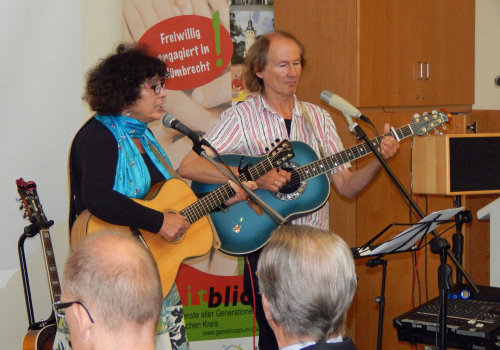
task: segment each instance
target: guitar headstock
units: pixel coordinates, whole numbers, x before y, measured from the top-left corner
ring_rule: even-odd
[[[48,228],[52,223],[48,221],[44,213],[38,197],[36,186],[35,182],[31,181],[27,182],[22,178],[16,180],[17,189],[21,200],[23,204],[20,209],[24,209],[23,217],[27,218],[33,224],[39,225],[42,228]]]
[[[441,125],[444,131],[446,127],[445,123],[448,123],[449,119],[448,115],[444,112],[434,110],[430,113],[425,112],[421,115],[415,114],[413,118],[413,122],[410,124],[414,134],[418,135],[422,135],[426,134],[430,131],[435,129]]]
[[[267,157],[272,164],[273,168],[277,168],[295,156],[291,143],[286,139],[281,141],[268,152]]]

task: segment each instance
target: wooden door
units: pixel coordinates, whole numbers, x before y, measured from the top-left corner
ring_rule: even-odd
[[[359,83],[359,107],[388,106],[410,106],[419,104],[421,80],[419,80],[420,68],[419,64],[422,38],[420,14],[421,8],[419,0],[404,1],[382,0],[359,0]]]
[[[358,49],[359,53],[358,62],[359,107],[390,106],[449,105],[465,105],[474,103],[474,0],[420,0],[402,1],[380,0],[359,0]]]
[[[426,105],[461,105],[474,103],[474,14],[475,6],[473,0],[422,0],[422,30],[423,34],[422,49],[422,59],[426,63],[421,104]]]

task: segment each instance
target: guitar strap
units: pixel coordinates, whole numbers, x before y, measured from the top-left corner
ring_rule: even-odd
[[[147,140],[150,147],[153,152],[157,158],[162,164],[172,177],[173,178],[180,178],[176,172],[172,167],[164,158],[155,146],[148,140]]]
[[[299,101],[299,105],[302,112],[308,124],[311,129],[317,143],[320,152],[321,158],[325,158],[327,155],[323,148],[321,143],[316,133],[316,131],[312,123],[308,112],[306,108],[303,104],[303,103]]]
[[[183,181],[184,181],[177,173],[173,168],[165,159],[160,153],[156,147],[148,140],[149,145],[153,152],[162,164],[167,170],[173,178],[177,178]],[[221,247],[221,242],[219,237],[215,230],[212,222],[210,216],[208,216],[208,218],[212,227],[213,237],[213,248],[217,249]]]

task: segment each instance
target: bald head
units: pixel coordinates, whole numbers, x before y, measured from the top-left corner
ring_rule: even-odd
[[[162,301],[161,285],[156,265],[149,251],[133,237],[109,233],[91,236],[81,241],[66,262],[63,278],[63,293],[69,297],[82,302],[90,309],[93,316],[97,319],[101,319],[109,329],[117,329],[124,323],[140,324],[158,319]]]

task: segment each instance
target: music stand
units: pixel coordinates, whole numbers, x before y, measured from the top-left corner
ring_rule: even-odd
[[[378,245],[370,245],[389,228],[394,225],[412,225],[410,224],[390,224],[361,247],[352,248],[354,258],[375,257],[368,260],[366,265],[372,267],[382,265],[383,269],[382,273],[381,294],[375,300],[379,305],[378,333],[377,334],[377,350],[381,349],[385,299],[385,285],[387,261],[381,258],[389,254],[407,252],[417,250],[420,246],[415,244],[420,241],[427,234],[437,228],[441,223],[454,222],[454,220],[447,220],[465,208],[461,207],[433,212],[416,223],[404,231],[383,243]],[[444,318],[447,318],[445,313]]]
[[[438,272],[441,306],[442,313],[440,313],[441,319],[439,332],[440,338],[439,350],[446,350],[446,297],[447,283],[445,283],[445,274],[451,274],[451,267],[445,263],[448,256],[460,271],[462,276],[468,281],[475,292],[479,292],[479,290],[470,277],[465,271],[460,263],[454,255],[450,253],[448,242],[438,236],[432,229],[430,232],[434,237],[431,241],[431,251],[436,254],[440,253],[441,263]],[[380,152],[376,150],[377,144],[372,142],[368,139],[366,134],[356,122],[349,128],[356,136],[357,140],[364,140],[366,145],[370,148],[381,164],[385,171],[397,188],[407,201],[411,208],[422,218],[425,216],[422,211],[418,206],[412,197],[404,187],[385,161]]]

